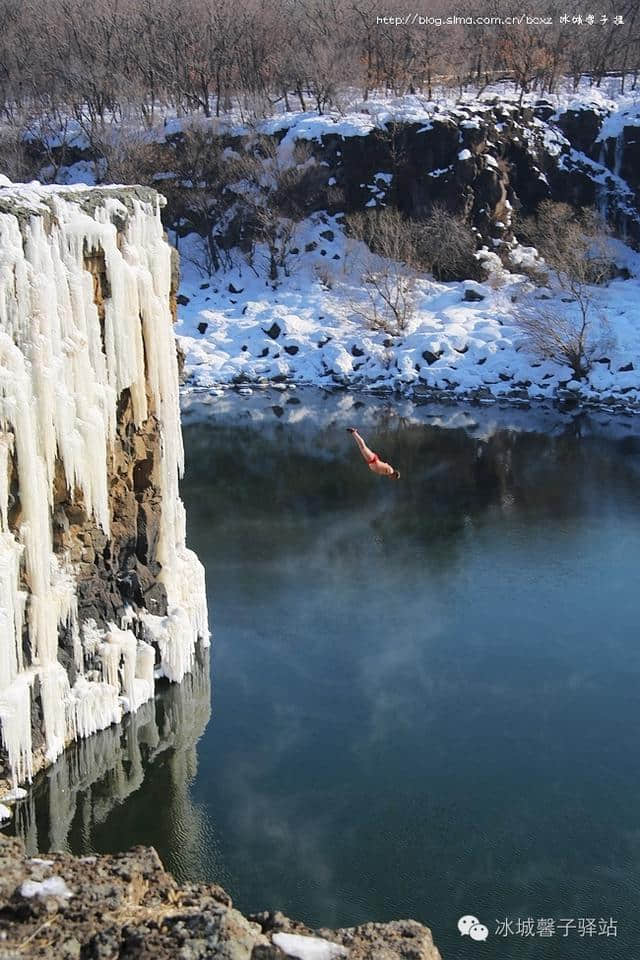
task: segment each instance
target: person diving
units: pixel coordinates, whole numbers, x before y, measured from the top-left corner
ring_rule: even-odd
[[[379,476],[393,477],[400,480],[400,471],[388,463],[380,459],[378,455],[371,450],[355,428],[350,427],[346,430],[352,434],[360,452],[368,467],[372,472]]]

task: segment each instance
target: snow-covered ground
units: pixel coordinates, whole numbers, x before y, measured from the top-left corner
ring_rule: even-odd
[[[611,399],[631,408],[640,402],[640,255],[621,244],[616,244],[616,260],[633,275],[593,289],[593,364],[586,381],[575,382],[571,367],[537,356],[518,322],[523,313],[538,307],[577,317],[577,306],[563,294],[533,285],[527,277],[506,271],[493,253],[480,253],[489,274],[486,282],[439,283],[425,276],[415,280],[415,311],[406,329],[397,335],[373,328],[357,313],[367,304],[361,281],[362,246],[347,239],[339,219],[319,214],[301,224],[296,240],[299,253],[292,258],[291,274],[274,287],[265,278],[265,265],[258,250],[254,271],[238,253],[235,268],[206,279],[190,262],[197,240],[192,237],[182,242],[183,266],[182,295],[177,332],[186,355],[186,374],[190,386],[215,392],[230,384],[247,391],[256,385],[277,382],[399,391],[406,395],[444,393],[459,397],[501,398],[514,403],[553,398],[566,392],[593,403]],[[515,247],[512,258],[531,265],[537,261],[532,248]]]
[[[521,98],[511,82],[503,81],[484,86],[480,92],[471,86],[460,95],[455,88],[435,84],[431,100],[425,95],[390,96],[383,93],[372,93],[365,101],[358,90],[348,89],[343,91],[336,106],[319,115],[315,110],[285,110],[283,100],[273,106],[274,115],[265,119],[246,118],[239,107],[219,117],[205,117],[202,113],[178,117],[173,109],[158,111],[153,126],[141,128],[138,117],[120,119],[109,124],[109,136],[115,144],[121,136],[134,136],[136,141],[163,142],[190,128],[238,137],[259,133],[282,134],[281,148],[283,156],[296,141],[317,140],[328,134],[350,137],[363,136],[390,123],[420,124],[424,128],[448,118],[462,125],[477,126],[476,116],[498,102],[505,113],[518,114],[523,108],[546,104],[554,111],[547,122],[535,119],[531,122],[532,128],[538,127],[548,149],[559,151],[568,144],[555,124],[559,116],[566,111],[592,111],[604,118],[598,141],[617,138],[624,126],[640,126],[640,97],[637,91],[619,93],[619,78],[605,78],[600,89],[591,85],[587,79],[583,79],[576,90],[567,78],[553,94],[530,93]],[[64,133],[54,134],[47,128],[38,133],[37,121],[28,137],[33,140],[37,133],[49,147],[58,147],[63,143],[77,150],[90,150],[90,143],[83,126],[74,118],[64,118]],[[102,160],[95,164],[88,158],[57,170],[57,182],[95,184],[104,176],[105,166]],[[53,174],[53,167],[44,167],[41,175],[45,180]],[[170,172],[158,171],[158,186]]]
[[[415,315],[400,336],[374,329],[357,314],[365,299],[358,264],[362,252],[349,243],[336,219],[318,215],[300,225],[290,274],[274,288],[266,279],[265,257],[258,256],[253,270],[239,253],[233,254],[234,268],[206,278],[191,265],[198,241],[193,237],[181,241],[183,278],[178,330],[186,353],[188,383],[215,392],[233,384],[246,391],[259,383],[278,382],[335,385],[417,394],[432,393],[507,399],[516,404],[568,394],[588,403],[608,402],[634,408],[640,403],[640,256],[620,243],[616,260],[632,274],[593,291],[591,342],[595,359],[587,379],[576,383],[569,367],[534,354],[518,320],[538,302],[562,316],[576,316],[576,308],[563,294],[533,287],[526,277],[507,272],[490,252],[483,255],[490,272],[486,282],[440,283],[423,276],[415,282]],[[340,108],[324,113],[280,110],[251,127],[238,109],[221,118],[163,116],[145,136],[161,141],[192,125],[242,136],[256,130],[279,134],[278,163],[286,165],[297,141],[316,140],[327,134],[359,138],[391,122],[416,123],[427,129],[437,120],[450,119],[462,129],[477,126],[481,116],[498,97],[502,113],[517,115],[522,106],[541,106],[537,93],[525,96],[521,105],[512,84],[502,83],[458,96],[450,89],[436,89],[433,97],[372,95],[364,102],[357,91],[344,91]],[[619,174],[619,150],[605,166],[606,141],[621,142],[622,130],[640,126],[640,99],[636,90],[620,95],[618,79],[610,78],[598,89],[583,81],[575,91],[567,81],[556,94],[543,97],[548,110],[556,111],[545,120],[532,116],[522,134],[537,141],[566,170],[580,170],[595,183],[604,210],[609,202],[637,217],[634,194]],[[597,141],[602,144],[600,162],[573,148],[556,123],[563,112],[589,110],[604,119]],[[97,174],[91,161],[83,160],[59,172],[64,183],[94,182]],[[382,171],[370,186],[367,207],[383,206],[390,175]],[[515,247],[512,262],[533,265],[535,251]],[[157,186],[160,190],[172,171],[158,171]],[[70,125],[76,147],[83,134]],[[431,171],[431,176],[449,173],[450,169]],[[327,186],[332,184],[332,171],[327,168]],[[485,165],[496,161],[486,152]]]

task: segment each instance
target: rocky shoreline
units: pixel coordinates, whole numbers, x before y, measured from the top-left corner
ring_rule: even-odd
[[[605,395],[600,398],[585,398],[571,389],[559,389],[553,397],[530,396],[526,389],[515,389],[506,394],[493,393],[488,387],[481,387],[465,392],[421,386],[402,389],[388,385],[336,384],[321,384],[288,380],[230,384],[221,382],[214,389],[195,386],[187,383],[182,395],[183,404],[205,397],[215,398],[233,395],[245,396],[276,391],[283,394],[293,391],[316,391],[331,395],[349,394],[360,399],[370,397],[401,403],[408,402],[417,407],[427,405],[456,406],[462,408],[470,407],[495,406],[502,409],[545,410],[553,409],[561,413],[603,413],[628,417],[640,414],[640,400],[632,399],[617,395]]]
[[[244,916],[234,907],[228,894],[218,885],[192,884],[179,885],[163,866],[154,848],[137,847],[126,853],[78,858],[65,853],[50,853],[45,858],[27,857],[21,840],[0,835],[0,958],[20,957],[95,960],[143,960],[223,958],[227,960],[283,960],[287,957],[311,960],[442,960],[429,929],[414,920],[373,923],[337,930],[313,930],[274,911]]]

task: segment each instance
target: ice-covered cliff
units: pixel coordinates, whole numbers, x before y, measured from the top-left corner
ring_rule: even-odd
[[[135,188],[86,189],[11,185],[0,185],[0,727],[3,748],[0,771],[10,775],[14,790],[42,764],[53,760],[71,740],[92,735],[153,696],[155,678],[163,675],[177,682],[191,669],[197,641],[209,642],[203,568],[185,544],[185,517],[177,486],[183,463],[172,305],[175,290],[172,254],[160,221],[160,197],[152,191]]]

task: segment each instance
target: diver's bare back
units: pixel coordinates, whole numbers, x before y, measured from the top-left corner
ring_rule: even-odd
[[[379,458],[368,446],[355,428],[351,427],[347,429],[352,435],[370,471],[380,476],[400,478],[400,472],[389,464]]]

